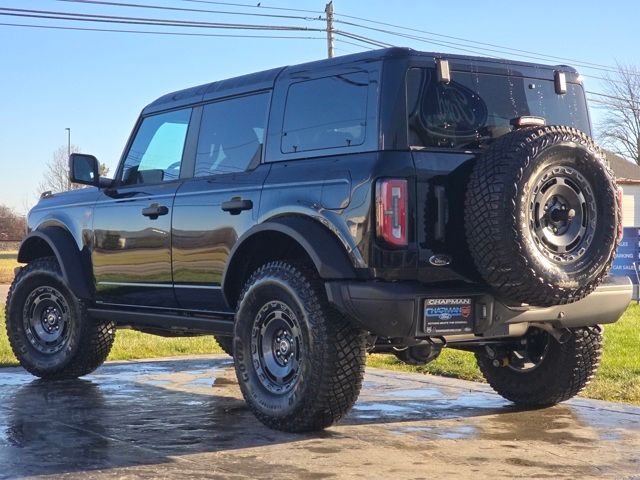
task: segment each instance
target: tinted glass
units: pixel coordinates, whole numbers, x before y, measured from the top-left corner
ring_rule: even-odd
[[[361,145],[364,141],[366,126],[368,74],[363,72],[306,81],[291,85],[287,96],[281,147],[282,153],[287,153],[321,149]]]
[[[547,125],[563,125],[572,126],[588,133],[590,129],[584,93],[580,85],[568,83],[566,95],[556,95],[553,81],[521,77],[452,71],[452,81],[448,84],[438,82],[435,69],[410,69],[407,76],[408,139],[410,146],[456,148],[476,148],[483,142],[500,136],[512,130],[510,120],[522,116],[544,116]]]
[[[182,157],[187,130],[191,113],[191,108],[146,117],[140,126],[125,161],[121,179],[123,184],[148,184],[174,180],[179,178]]]
[[[195,173],[196,177],[225,173],[245,171],[250,164],[259,162],[263,146],[269,101],[269,94],[265,93],[221,101],[204,106],[197,152]]]

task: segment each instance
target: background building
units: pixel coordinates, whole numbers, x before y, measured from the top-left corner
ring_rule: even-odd
[[[638,276],[640,265],[640,166],[608,151],[607,158],[613,171],[619,186],[623,191],[622,203],[623,215],[624,236],[617,253],[612,270],[613,275],[627,275],[634,284],[634,298],[639,299],[638,282]]]

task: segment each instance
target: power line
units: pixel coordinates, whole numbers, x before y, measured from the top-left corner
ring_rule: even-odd
[[[51,11],[19,9],[9,8],[0,8],[0,15],[34,18],[39,18],[91,22],[114,23],[163,26],[170,26],[196,28],[244,29],[255,30],[309,31],[312,32],[324,32],[324,29],[299,26],[254,24],[214,22],[173,20],[139,17],[130,17],[107,15],[85,14]]]
[[[598,96],[603,97],[610,99],[624,101],[624,102],[637,103],[640,105],[640,100],[638,100],[627,98],[620,97],[608,94],[590,91],[586,91],[585,93]]]
[[[407,31],[418,32],[443,38],[448,38],[478,45],[485,45],[499,48],[500,50],[481,48],[481,50],[470,49],[469,46],[453,42],[439,41],[429,38],[406,34],[341,20],[336,20],[342,23],[357,27],[432,44],[470,53],[484,55],[488,52],[503,54],[507,51],[525,53],[529,55],[515,54],[517,56],[541,60],[551,59],[574,62],[585,68],[614,72],[614,68],[605,65],[568,58],[538,53],[533,51],[520,49],[448,35],[428,31],[389,23],[351,15],[339,14],[337,16],[354,19],[370,23],[397,28]],[[136,4],[95,0],[57,0],[65,2],[95,4],[179,11],[190,11],[204,13],[214,13],[230,15],[244,15],[266,17],[300,19],[308,21],[323,20],[321,12],[310,10],[263,6],[259,5],[233,2],[223,2],[207,0],[182,0],[189,3],[224,5],[237,7],[310,13],[318,14],[318,17],[306,17],[290,15],[274,15],[243,12],[235,12],[189,8]],[[584,75],[588,77],[606,81],[608,79],[589,74]],[[371,44],[391,45],[387,43],[371,39],[375,42]]]
[[[471,49],[467,46],[445,41],[439,41],[415,35],[402,33],[378,28],[365,26],[351,22],[347,22],[339,20],[335,21],[343,24],[374,31],[390,35],[419,41],[425,43],[441,46],[479,55],[486,55],[485,51]]]
[[[483,54],[483,52],[476,50],[472,50],[463,48],[459,48],[459,44],[455,44],[451,42],[439,42],[413,35],[411,35],[370,27],[360,25],[350,22],[336,20],[337,22],[393,35],[439,45],[444,46],[454,45],[458,48],[472,53]],[[624,98],[610,95],[598,92],[586,91],[585,93],[622,101],[630,101]],[[367,42],[373,45],[388,46],[394,46],[391,44],[386,44],[376,39],[373,39],[369,37],[359,37],[366,39]],[[357,35],[350,32],[338,31],[336,32],[354,39],[359,39]],[[586,77],[597,78],[606,81],[612,81],[617,83],[615,80],[597,76],[585,74]],[[630,109],[635,110],[635,107],[630,107]],[[489,49],[482,49],[485,50],[496,51]],[[631,100],[632,104],[637,102]],[[583,62],[595,65],[590,62]],[[341,15],[337,14],[337,16],[344,16],[346,15]],[[594,67],[584,67],[587,68],[596,68]],[[376,23],[383,23],[381,22],[373,22]]]
[[[28,28],[51,29],[60,30],[83,31],[104,32],[159,35],[176,36],[220,37],[233,38],[254,38],[277,39],[290,39],[313,40],[324,40],[324,37],[295,36],[296,35],[262,35],[240,34],[214,34],[204,33],[182,32],[168,32],[162,31],[140,30],[118,29],[110,29],[83,27],[60,26],[48,25],[18,24],[14,23],[0,23],[0,26],[4,26]]]
[[[399,36],[457,50],[475,54],[484,55],[488,52],[503,54],[509,54],[525,58],[547,61],[567,61],[586,69],[591,69],[615,73],[616,69],[612,66],[570,58],[552,55],[485,42],[413,28],[395,24],[373,20],[368,18],[344,14],[336,14],[336,16],[358,20],[374,24],[381,25],[408,31],[421,33],[465,42],[472,45],[464,45],[459,43],[435,40],[431,38],[420,37],[415,35],[409,35],[382,29],[376,29],[368,26],[341,20],[336,21],[360,28],[379,31],[386,34]],[[186,2],[205,4],[224,5],[237,7],[309,13],[320,15],[316,18],[303,17],[299,19],[312,20],[324,20],[322,16],[323,12],[310,10],[280,7],[264,6],[253,4],[230,2],[224,2],[208,0],[182,0]],[[583,74],[587,77],[607,81],[611,79],[589,74]],[[471,49],[475,46],[480,45],[495,47],[499,50],[477,47],[481,50]],[[388,43],[370,39],[376,43],[390,45]],[[79,0],[60,0],[64,1],[81,1]],[[241,15],[247,12],[236,12]],[[508,52],[516,52],[515,54]]]
[[[322,15],[324,12],[302,9],[280,7],[268,6],[261,6],[259,2],[256,6],[256,4],[248,4],[229,2],[225,2],[206,0],[182,0],[186,2],[206,4],[220,5],[241,7],[248,8],[256,8],[268,10],[293,11],[291,12],[311,13],[318,14]]]
[[[285,25],[277,25],[174,20],[153,18],[87,14],[42,10],[36,10],[9,8],[0,8],[0,15],[61,20],[157,26],[222,29],[228,29],[323,32],[327,29]],[[285,38],[320,39],[321,37],[280,36],[272,35],[190,34],[183,32],[146,31],[123,29],[103,29],[83,27],[70,27],[7,23],[1,23],[0,25],[27,28],[47,28],[65,30],[99,31],[122,33],[143,33],[159,35],[171,35],[252,38]],[[357,27],[397,36],[483,55],[485,51],[499,51],[490,49],[473,50],[452,42],[434,40],[419,36],[366,26],[351,22],[339,21],[343,23]],[[236,14],[232,12],[136,4],[101,0],[57,0],[68,2],[158,9],[215,13]],[[379,47],[390,47],[394,45],[366,36],[343,30],[334,30],[335,34],[349,39],[338,39],[336,40],[363,48],[372,49],[368,45]],[[300,10],[298,9],[286,9],[279,7],[261,7],[254,5],[198,0],[182,0],[200,3],[222,4],[246,7],[288,10]],[[249,14],[255,16],[317,20],[322,18]],[[418,30],[351,16],[341,15],[347,17],[409,30]],[[627,101],[622,98],[596,92],[587,93],[618,100]],[[607,80],[604,77],[587,76]],[[586,64],[597,65],[590,62],[583,62]],[[505,47],[510,50],[519,50]]]
[[[348,32],[341,30],[334,30],[334,34],[343,36],[368,44],[379,47],[386,48],[394,46],[394,45],[384,42],[383,42],[350,32]]]
[[[521,49],[449,35],[429,31],[370,19],[364,17],[335,13],[336,17],[341,17],[408,31],[425,34],[447,39],[465,42],[472,45],[455,44],[452,42],[443,43],[428,39],[423,40],[430,40],[432,44],[456,49],[462,51],[475,54],[486,55],[486,51],[473,50],[468,48],[469,46],[480,45],[498,48],[503,50],[502,52],[498,51],[495,53],[501,53],[514,52],[517,54],[528,54],[526,58],[570,62],[587,69],[593,69],[615,73],[617,70],[613,67],[608,65],[541,53],[529,50]],[[286,8],[282,7],[270,7],[253,4],[230,2],[223,2],[207,0],[182,0],[186,2],[233,6],[249,8],[279,10],[297,12],[310,13],[322,15],[323,12],[310,10]],[[589,74],[584,74],[584,76],[601,80],[608,80],[608,79]],[[352,22],[348,22],[352,26],[368,29],[372,28],[365,25],[359,25]],[[337,18],[336,22],[347,23]],[[388,32],[392,35],[396,35],[399,32]],[[517,56],[524,57],[523,55],[515,55]]]
[[[493,53],[503,54],[530,59],[546,61],[550,59],[568,61],[573,63],[580,68],[598,70],[608,72],[617,72],[614,67],[583,61],[561,57],[554,56],[518,49],[464,39],[406,27],[399,26],[395,25],[363,18],[340,14],[335,15],[340,16],[359,19],[377,24],[388,25],[407,30],[423,32],[441,37],[458,39],[474,44],[495,46],[503,50],[493,49],[489,49],[485,47],[478,47],[475,50],[468,45],[425,37],[372,27],[342,20],[335,20],[337,22],[356,27],[379,32],[389,35],[396,36],[456,50],[477,55],[487,56],[487,52],[490,52],[489,56],[491,57],[504,59],[504,57],[496,57]],[[616,83],[621,83],[617,80],[595,75],[596,74],[582,73],[583,76],[604,81]],[[504,50],[532,53],[530,55],[526,55],[515,53],[511,53]]]
[[[594,104],[595,102],[596,106],[597,107],[593,107],[599,109],[604,108],[611,109],[611,103],[600,99],[592,98],[588,98],[589,103]],[[629,105],[625,106],[618,106],[617,108],[624,110],[629,110],[635,112],[640,112],[640,108],[633,107]]]
[[[336,42],[338,42],[355,46],[366,49],[367,50],[375,50],[372,47],[354,42],[342,39],[343,38],[336,38]]]
[[[501,45],[473,40],[455,36],[447,35],[429,31],[383,22],[361,17],[343,14],[336,14],[337,17],[343,17],[394,28],[441,37],[473,44],[494,47],[510,51],[530,54],[551,59],[576,63],[580,63],[584,65],[589,65],[614,72],[616,71],[614,67],[606,65],[574,59],[544,54],[528,50],[514,48]],[[336,20],[337,22],[346,23],[353,25],[357,25],[349,22],[345,22],[340,20]],[[358,25],[362,28],[370,29],[373,28],[363,25]]]
[[[230,11],[192,8],[177,7],[132,3],[116,2],[97,0],[56,0],[59,2],[109,6],[133,8],[140,8],[170,11],[186,12],[205,13],[210,13],[226,15],[251,16],[256,17],[278,18],[289,19],[297,19],[311,21],[324,20],[320,17],[313,17],[294,15],[270,14],[242,12],[234,12]]]
[[[469,40],[462,40],[473,44],[468,45],[442,40],[438,40],[413,34],[408,34],[381,28],[373,27],[337,19],[336,22],[351,26],[409,39],[431,44],[453,48],[458,50],[481,55],[486,55],[486,52],[497,53],[502,55],[507,54],[514,56],[536,60],[549,61],[550,58],[568,61],[562,57],[555,57],[537,53],[525,54],[510,53],[505,50],[515,50],[508,47],[502,47],[498,46],[499,49],[494,48],[480,47],[473,49],[474,43],[480,45],[485,44],[482,42],[477,42]],[[591,62],[584,62],[576,60],[571,60],[575,65],[587,69],[591,69],[612,72],[616,71],[610,67],[605,68],[601,67],[592,66]]]

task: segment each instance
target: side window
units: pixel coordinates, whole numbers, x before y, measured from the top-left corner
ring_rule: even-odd
[[[367,109],[368,73],[360,72],[305,81],[293,84],[289,88],[286,101],[281,149],[282,153],[289,153],[322,149],[354,146],[363,144],[365,138]]]
[[[179,177],[184,145],[191,113],[191,108],[149,116],[143,119],[127,155],[122,172],[121,183],[125,185],[158,183],[174,180]]]
[[[252,164],[260,160],[265,133],[270,95],[266,92],[212,103],[204,106],[203,111],[198,144],[194,177],[199,177],[227,173],[244,171]]]

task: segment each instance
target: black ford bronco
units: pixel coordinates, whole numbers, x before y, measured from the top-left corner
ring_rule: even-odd
[[[346,414],[360,393],[367,352],[388,352],[409,363],[423,364],[436,358],[445,346],[474,352],[483,375],[498,393],[517,404],[534,407],[556,404],[577,394],[590,380],[599,364],[603,324],[615,322],[629,303],[632,289],[627,279],[607,276],[621,232],[620,196],[610,170],[593,140],[581,78],[574,69],[392,48],[270,70],[171,93],[144,107],[113,179],[100,178],[96,157],[74,153],[70,159],[70,180],[93,187],[43,197],[29,215],[29,233],[19,251],[19,268],[6,304],[7,331],[14,352],[27,371],[49,380],[90,374],[107,358],[118,327],[166,336],[213,335],[234,360],[240,388],[253,413],[269,427],[289,431],[325,429]]]

